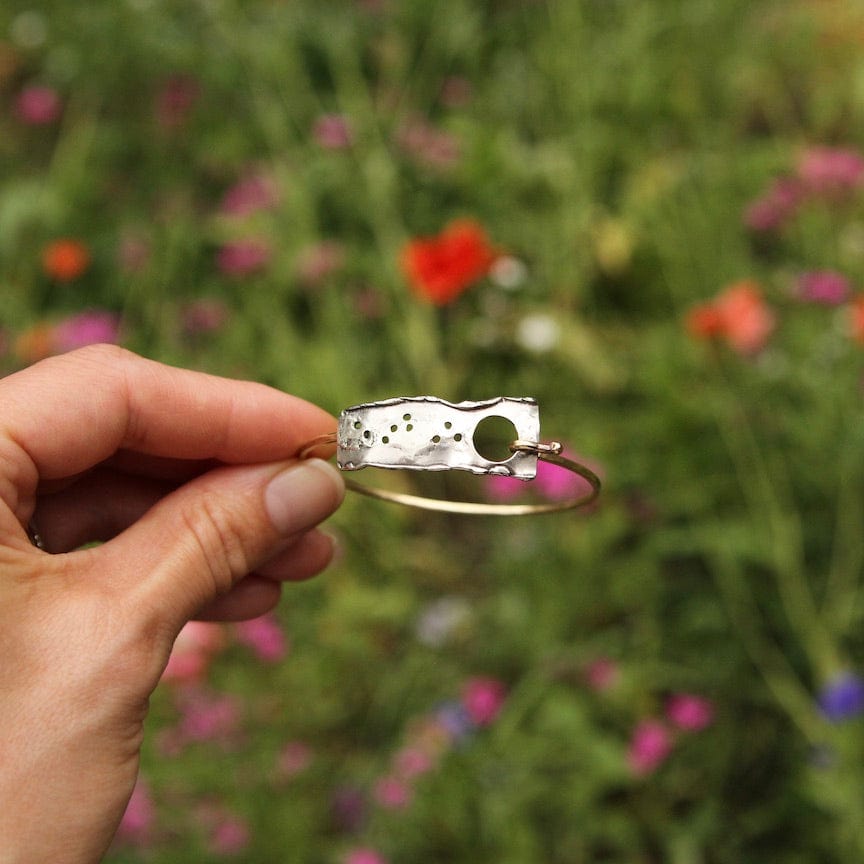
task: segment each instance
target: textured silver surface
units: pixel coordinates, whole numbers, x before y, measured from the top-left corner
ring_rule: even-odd
[[[490,461],[477,452],[473,439],[477,425],[487,417],[504,417],[514,425],[518,440],[539,442],[539,409],[535,399],[503,397],[477,402],[452,403],[433,397],[405,397],[358,405],[344,410],[340,415],[337,436],[337,462],[342,470],[355,470],[368,467],[425,470],[464,470],[479,474],[498,474],[529,480],[536,476],[537,453],[517,452],[504,461]]]

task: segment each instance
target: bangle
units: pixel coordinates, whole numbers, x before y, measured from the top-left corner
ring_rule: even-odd
[[[321,449],[336,447],[337,466],[344,471],[355,471],[368,467],[389,469],[434,471],[462,470],[481,475],[506,476],[528,481],[535,478],[538,459],[583,477],[591,485],[588,492],[565,500],[545,503],[503,504],[457,501],[424,497],[367,486],[346,479],[347,488],[370,497],[415,508],[468,515],[524,515],[558,512],[588,505],[599,496],[601,484],[596,474],[585,466],[562,455],[562,445],[556,441],[543,443],[539,439],[539,408],[535,399],[503,397],[477,402],[452,403],[435,397],[403,397],[353,406],[341,412],[336,432],[314,438],[299,448],[299,458],[308,458]],[[511,455],[503,461],[490,460],[480,454],[474,444],[474,434],[479,424],[489,417],[502,417],[512,422],[518,436],[507,445]]]

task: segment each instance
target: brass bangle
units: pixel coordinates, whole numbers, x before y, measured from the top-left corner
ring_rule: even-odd
[[[300,459],[310,458],[323,448],[337,447],[337,463],[342,470],[354,470],[368,466],[393,469],[436,470],[459,468],[480,474],[509,475],[530,479],[536,471],[536,459],[583,477],[591,487],[587,493],[555,502],[506,504],[457,501],[425,497],[368,486],[346,479],[347,489],[372,498],[420,509],[464,515],[490,515],[519,516],[560,512],[590,505],[600,494],[601,481],[591,469],[562,455],[562,445],[555,441],[546,443],[520,437],[508,444],[512,457],[504,462],[486,461],[467,446],[472,422],[476,426],[476,416],[505,416],[509,411],[519,433],[519,426],[532,432],[539,431],[536,401],[529,399],[498,399],[480,403],[449,403],[430,397],[404,397],[377,403],[369,403],[344,410],[340,416],[339,432],[320,436],[302,445],[298,454]],[[413,452],[405,442],[416,430],[426,443],[421,448],[411,441]],[[445,428],[453,433],[448,442],[437,431]],[[474,415],[460,426],[461,413]]]

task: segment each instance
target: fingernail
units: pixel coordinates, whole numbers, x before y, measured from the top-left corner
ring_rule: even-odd
[[[287,535],[309,528],[327,518],[341,504],[345,490],[344,483],[336,468],[319,459],[308,459],[294,464],[275,476],[266,487],[264,496],[266,509],[273,525],[280,534]]]

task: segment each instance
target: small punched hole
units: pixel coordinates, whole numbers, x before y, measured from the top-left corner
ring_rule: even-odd
[[[356,429],[360,429],[362,425],[362,423],[358,420],[353,423],[353,428]]]
[[[381,437],[383,438],[381,439],[383,444],[389,444],[389,436],[385,436],[387,435]]]
[[[454,440],[458,442],[462,440],[463,437],[461,433],[456,433],[454,436]]]
[[[406,426],[406,431],[412,431],[414,427],[413,428],[413,424],[409,423]]]
[[[371,434],[370,430],[365,430],[363,433],[363,438],[367,440],[371,438]]]
[[[403,420],[408,421],[412,418],[411,417],[410,413],[405,413],[403,416]]]
[[[398,428],[396,424],[394,424],[390,426],[390,431],[394,433],[396,432]]]
[[[448,430],[452,428],[452,422],[450,421],[445,421],[445,425],[444,423],[445,429],[447,429]]]
[[[436,444],[440,443],[441,439],[441,436],[436,434],[432,438],[432,442]]]

